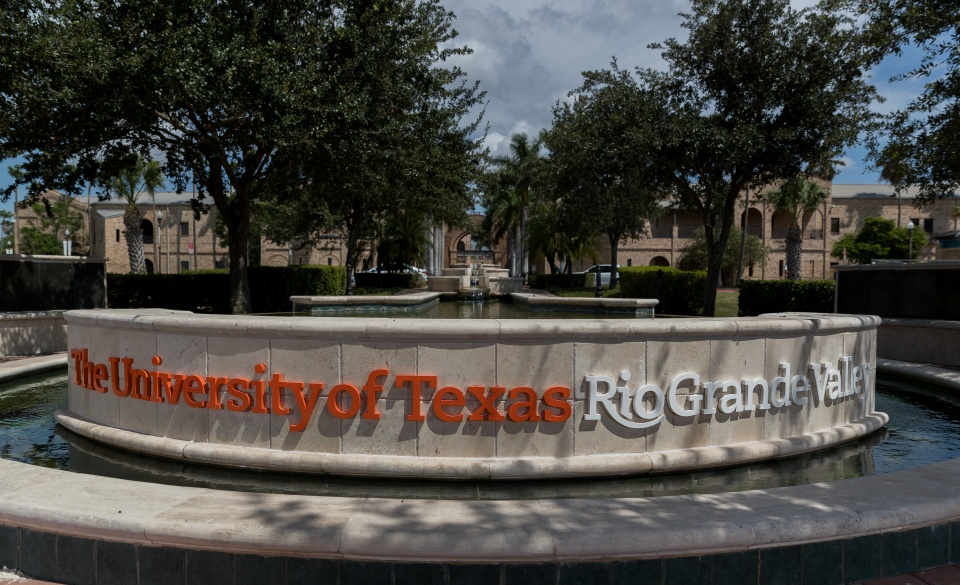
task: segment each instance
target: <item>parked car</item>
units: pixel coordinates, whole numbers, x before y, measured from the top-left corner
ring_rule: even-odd
[[[380,267],[375,266],[363,272],[372,273],[377,273],[382,272],[386,273],[395,272],[405,272],[410,273],[419,274],[425,277],[427,276],[427,272],[420,268],[414,266],[408,265],[404,265],[403,270],[391,270],[386,266],[382,266],[383,270],[380,270]]]
[[[600,276],[600,280],[601,286],[605,287],[609,286],[611,277],[611,264],[602,264],[598,265],[595,265],[583,271],[574,274],[584,274],[597,273],[599,270]],[[617,265],[617,266],[618,273],[621,265]]]

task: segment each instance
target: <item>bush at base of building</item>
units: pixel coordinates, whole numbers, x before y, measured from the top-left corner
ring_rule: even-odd
[[[161,308],[206,313],[226,314],[230,312],[230,296],[229,275],[226,270],[208,270],[174,274],[107,274],[108,307],[113,308]],[[251,267],[248,272],[253,313],[262,313],[291,311],[289,297],[295,295],[326,296],[346,294],[346,269],[338,266],[290,266],[286,267]]]
[[[755,316],[766,313],[795,312],[834,313],[834,280],[742,280],[739,289],[739,316]]]
[[[660,302],[656,308],[656,313],[662,315],[700,315],[703,310],[706,275],[706,271],[684,271],[667,267],[627,267],[620,269],[620,280],[621,296],[627,298],[657,298]]]
[[[530,276],[530,286],[534,289],[550,291],[555,290],[575,288],[587,288],[588,276],[592,277],[592,274],[551,274],[543,273]],[[589,278],[589,282],[590,286],[594,286],[595,282],[593,278]]]

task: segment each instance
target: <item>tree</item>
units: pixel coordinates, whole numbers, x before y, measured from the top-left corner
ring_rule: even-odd
[[[732,287],[737,285],[737,276],[740,259],[740,245],[742,233],[739,227],[733,226],[731,230],[731,235],[724,253],[721,273],[723,285]],[[704,270],[707,265],[707,255],[705,238],[702,228],[695,231],[694,240],[682,250],[682,256],[678,264],[679,268],[683,270]],[[746,238],[742,240],[744,253],[743,261],[746,266],[752,266],[763,263],[769,251],[757,236],[747,234]]]
[[[927,79],[923,91],[905,107],[889,115],[886,120],[883,134],[873,135],[871,142],[871,156],[880,168],[884,167],[891,149],[898,153],[907,170],[905,183],[920,186],[917,205],[950,195],[960,185],[960,70],[960,7],[957,3],[932,0],[831,0],[832,8],[853,13],[855,17],[868,17],[863,36],[877,53],[876,57],[888,54],[901,54],[905,46],[917,46],[924,54],[919,66],[894,78],[898,80]]]
[[[802,232],[800,223],[806,213],[813,210],[828,198],[829,194],[817,184],[801,178],[786,180],[778,189],[759,197],[767,200],[777,209],[785,211],[791,220],[786,239],[786,254],[787,278],[793,280],[800,279],[802,247]]]
[[[39,220],[39,226],[24,227],[21,231],[21,238],[20,249],[23,254],[37,254],[58,255],[62,254],[62,242],[69,239],[73,246],[73,253],[78,254],[82,252],[82,248],[85,244],[82,240],[81,231],[83,227],[83,214],[70,208],[73,198],[67,196],[51,201],[45,199],[33,205],[33,209]]]
[[[722,261],[732,229],[736,201],[746,188],[757,190],[772,183],[804,175],[809,164],[817,164],[856,140],[858,132],[872,117],[868,108],[875,91],[866,83],[863,70],[872,55],[862,49],[856,28],[843,16],[816,11],[791,9],[788,0],[694,0],[690,14],[684,15],[684,27],[690,31],[686,42],[671,39],[653,48],[661,48],[669,70],[665,73],[648,70],[638,72],[647,88],[660,88],[668,97],[666,110],[661,119],[653,121],[660,139],[650,152],[656,154],[657,164],[682,207],[697,211],[703,221],[708,260],[703,314],[713,316]]]
[[[422,266],[426,261],[428,253],[432,246],[428,231],[429,226],[424,215],[416,212],[406,212],[402,211],[387,219],[377,249],[377,266],[390,271],[404,271],[407,265]]]
[[[901,191],[907,186],[906,182],[912,171],[909,164],[905,161],[902,149],[897,144],[889,143],[882,150],[877,161],[880,167],[880,174],[881,178],[891,184],[894,189],[894,195],[897,200],[897,227],[901,227],[901,214],[902,210]]]
[[[124,236],[127,247],[131,274],[145,273],[144,247],[142,225],[143,217],[138,207],[138,202],[143,194],[148,194],[153,200],[156,189],[164,183],[159,162],[138,157],[132,165],[123,169],[115,176],[111,177],[104,182],[111,193],[126,202],[127,206],[123,215]]]
[[[21,8],[17,17],[0,18],[0,38],[19,47],[0,61],[0,146],[5,152],[24,153],[25,182],[75,192],[84,181],[115,174],[135,161],[136,154],[162,153],[165,173],[180,191],[193,180],[199,198],[210,196],[227,229],[230,261],[231,310],[238,313],[250,311],[247,263],[251,211],[255,203],[269,197],[303,195],[314,205],[323,198],[332,211],[350,193],[370,191],[383,198],[394,185],[385,175],[411,171],[408,164],[391,165],[414,156],[421,157],[418,173],[407,177],[408,194],[435,180],[438,187],[423,190],[425,198],[447,183],[437,178],[446,162],[433,156],[454,145],[415,131],[397,132],[418,117],[423,125],[444,121],[452,95],[472,94],[473,87],[457,86],[461,72],[437,64],[464,50],[452,46],[451,15],[433,0],[290,0],[283,2],[222,2],[218,0],[131,0],[116,4],[88,0],[57,0]],[[361,205],[361,213],[380,218],[380,211]],[[69,161],[77,162],[75,172],[63,171]],[[427,172],[433,163],[442,168],[437,172]],[[357,260],[354,247],[347,260]]]
[[[584,73],[584,84],[573,92],[574,101],[554,106],[552,127],[544,133],[543,140],[550,153],[548,169],[552,190],[561,202],[564,214],[579,221],[582,232],[606,234],[611,250],[610,264],[614,267],[609,284],[610,290],[617,286],[618,276],[616,268],[620,240],[636,238],[645,232],[648,221],[659,213],[664,194],[659,189],[649,148],[656,139],[654,120],[661,115],[662,103],[654,93],[641,89],[629,72],[620,70],[615,60],[609,70]]]
[[[867,217],[864,222],[864,227],[854,234],[846,234],[835,243],[831,252],[832,256],[839,259],[845,258],[853,263],[868,264],[875,260],[891,259],[896,260],[909,258],[917,259],[927,242],[926,234],[921,230],[909,230],[904,227],[897,227],[892,220],[875,217]],[[911,246],[913,253],[911,258],[910,253]],[[920,232],[915,234],[910,232]]]

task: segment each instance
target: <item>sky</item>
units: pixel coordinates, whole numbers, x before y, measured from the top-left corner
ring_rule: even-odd
[[[454,61],[487,92],[483,125],[487,126],[486,145],[493,154],[509,154],[509,139],[514,133],[523,132],[533,136],[551,124],[551,107],[581,84],[581,72],[608,67],[614,56],[624,70],[638,67],[665,68],[659,52],[646,45],[673,37],[682,39],[686,36],[678,13],[690,8],[687,0],[445,0],[443,4],[456,15],[454,27],[459,33],[458,42],[471,48],[474,53]],[[888,58],[872,72],[873,81],[886,102],[876,105],[876,110],[885,113],[904,107],[922,89],[922,80],[890,82],[890,77],[909,70],[919,62],[919,52],[907,50],[901,58]],[[836,183],[880,183],[879,174],[868,167],[863,146],[849,148],[842,158],[845,165],[835,179]],[[10,180],[5,168],[16,161],[1,161],[0,166],[0,186],[10,185]],[[813,5],[813,0],[792,0],[795,9]],[[0,209],[12,210],[12,200],[0,205]]]

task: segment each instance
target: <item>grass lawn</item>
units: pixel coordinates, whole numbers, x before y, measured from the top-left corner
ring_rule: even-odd
[[[738,315],[738,291],[734,290],[729,292],[722,292],[718,291],[716,301],[715,313],[717,317],[734,317]]]

